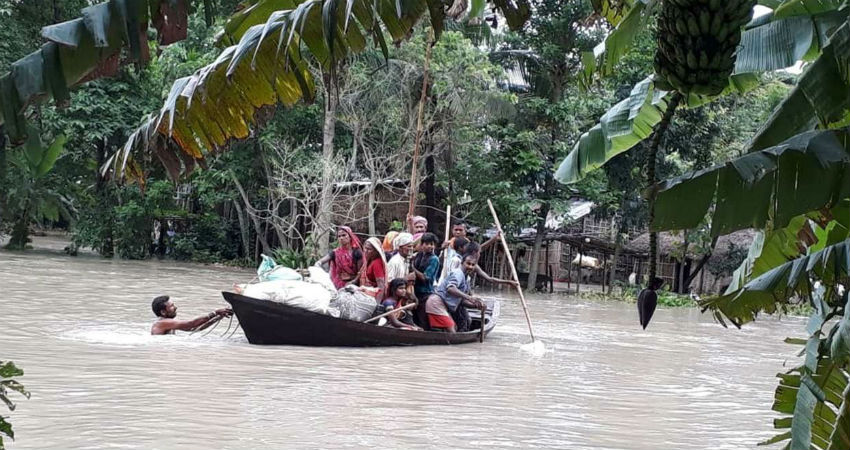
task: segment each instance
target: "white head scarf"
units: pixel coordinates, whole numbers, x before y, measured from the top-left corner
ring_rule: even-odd
[[[402,246],[407,245],[413,243],[413,236],[409,233],[403,232],[399,233],[393,241],[393,246],[396,251]]]
[[[384,264],[384,267],[386,267],[387,263],[386,255],[382,247],[382,243],[378,238],[374,237],[369,237],[365,242],[369,244],[379,253],[380,257]]]

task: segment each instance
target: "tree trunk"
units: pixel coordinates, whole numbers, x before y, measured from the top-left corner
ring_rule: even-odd
[[[8,191],[6,188],[6,174],[7,170],[6,165],[6,137],[4,125],[0,125],[0,226],[3,222],[3,215],[6,211],[6,194]]]
[[[679,280],[678,285],[678,293],[687,293],[687,285],[685,284],[686,278],[687,255],[688,251],[689,243],[689,235],[688,230],[683,230],[683,253],[679,270],[678,276]]]
[[[538,214],[536,228],[536,234],[533,246],[532,255],[529,271],[527,289],[531,291],[535,291],[538,271],[539,259],[539,254],[542,244],[545,239],[546,233],[545,223],[550,207],[549,201],[542,203]]]
[[[704,267],[712,255],[717,243],[718,238],[716,237],[712,239],[708,253],[704,255],[696,265],[690,272],[690,273],[686,278],[686,282],[688,286],[691,284],[698,274],[699,274],[703,271]],[[702,287],[699,289],[702,290]],[[702,286],[702,280],[701,283]]]
[[[658,151],[663,137],[669,127],[676,110],[682,99],[682,94],[676,91],[672,97],[653,137],[651,144],[648,158],[647,183],[649,194],[648,202],[649,206],[649,223],[651,227],[655,217],[655,201],[657,194],[655,186],[657,182],[656,170],[657,166]],[[657,272],[657,232],[651,230],[649,238],[649,284],[656,278]]]
[[[611,279],[608,283],[608,296],[614,291],[614,281],[616,280],[617,272],[617,265],[620,259],[620,253],[623,249],[623,234],[618,231],[617,236],[614,237],[614,256],[611,260]]]
[[[271,256],[271,250],[261,223],[259,217],[252,213],[253,207],[251,206],[249,197],[236,176],[231,171],[231,177],[239,193],[242,198],[253,224],[257,238],[261,244],[263,253]]]
[[[95,193],[99,203],[98,207],[101,211],[101,215],[106,222],[104,225],[100,245],[100,255],[106,258],[112,258],[114,255],[114,227],[113,214],[111,210],[113,207],[112,199],[109,193],[108,185],[108,180],[101,174],[100,170],[108,157],[108,152],[105,139],[99,142],[96,147],[96,158],[95,177],[96,181],[95,188]]]
[[[241,207],[236,200],[233,200],[232,203],[237,216],[242,244],[243,248],[243,254],[246,258],[250,258],[250,246],[249,231],[247,226],[246,219]]]
[[[376,236],[378,235],[376,227],[376,196],[377,180],[373,179],[371,183],[369,188],[368,201],[368,224],[369,232],[370,236]]]
[[[322,184],[316,219],[313,230],[313,235],[316,239],[319,254],[326,254],[329,249],[329,233],[332,225],[331,221],[333,188],[333,171],[334,143],[338,97],[338,80],[328,72],[324,72],[323,77],[325,88],[324,109],[322,166]]]

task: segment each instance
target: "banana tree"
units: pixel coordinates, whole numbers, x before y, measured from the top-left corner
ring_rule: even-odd
[[[60,135],[48,146],[43,146],[37,130],[31,127],[22,152],[12,153],[8,159],[9,163],[17,168],[15,182],[7,183],[8,189],[2,193],[6,209],[3,214],[8,215],[7,219],[13,222],[10,240],[6,248],[15,249],[24,249],[28,243],[29,227],[32,222],[39,222],[43,220],[58,221],[60,217],[71,220],[72,216],[70,203],[61,193],[51,187],[48,181],[48,175],[62,152],[66,141],[65,137]]]
[[[744,93],[759,85],[757,74],[792,67],[800,61],[819,61],[822,55],[830,58],[827,42],[832,43],[836,38],[831,35],[847,20],[848,9],[828,8],[825,2],[816,2],[821,6],[808,15],[802,10],[789,9],[798,0],[787,0],[783,2],[761,2],[774,4],[781,3],[776,11],[755,18],[744,30],[728,87],[719,94]],[[658,86],[654,75],[639,83],[626,99],[611,108],[592,129],[585,133],[559,167],[556,176],[562,183],[575,183],[620,153],[627,151],[650,136],[655,130],[673,93]],[[607,1],[601,1],[600,11],[615,18],[617,26],[592,54],[584,55],[585,80],[597,73],[608,74],[629,47],[632,40],[649,23],[660,2],[637,0],[630,7],[628,2],[615,2],[622,4],[621,8],[611,9]],[[754,141],[754,149],[765,148],[812,127],[817,116],[811,113],[815,109],[806,100],[802,91],[790,98],[794,101],[779,107],[775,113],[781,118],[790,115],[805,123],[794,126],[790,133],[777,140]],[[699,95],[691,93],[683,104],[687,107],[701,106],[716,99],[719,95]],[[824,78],[825,63],[815,62],[810,70],[813,78]],[[635,107],[647,103],[654,105],[654,109]],[[829,91],[824,89],[817,93],[827,97]],[[830,86],[836,82],[829,77]],[[801,110],[795,109],[801,105],[806,107]]]
[[[844,288],[850,278],[850,240],[846,240],[776,267],[751,281],[735,293],[702,302],[702,306],[712,310],[716,318],[722,323],[727,320],[738,326],[754,319],[758,313],[782,310],[795,301],[808,303],[813,310],[806,327],[807,339],[789,339],[785,342],[804,345],[803,364],[777,376],[780,381],[775,393],[774,410],[787,416],[774,420],[774,427],[784,432],[762,444],[773,444],[790,440],[787,448],[830,450],[850,448],[850,292]]]
[[[11,361],[0,361],[0,402],[4,403],[9,410],[15,411],[16,405],[10,395],[13,391],[29,399],[30,394],[25,388],[15,377],[20,377],[24,375],[24,371],[19,368]],[[11,424],[2,416],[0,416],[0,450],[4,450],[4,434],[9,438],[14,440],[14,433]]]
[[[26,141],[30,126],[26,117],[28,108],[52,98],[59,105],[65,105],[70,99],[69,89],[98,78],[114,75],[122,64],[132,62],[141,65],[150,60],[147,33],[150,24],[157,30],[159,44],[163,46],[186,38],[189,0],[111,0],[84,8],[79,18],[42,28],[42,35],[46,42],[41,48],[13,63],[10,72],[0,77],[0,125],[4,125],[12,144],[21,144]],[[121,56],[126,48],[127,56]]]
[[[364,50],[370,38],[387,56],[387,37],[398,44],[409,36],[414,25],[427,14],[437,38],[445,23],[445,3],[439,0],[411,0],[407,1],[381,0],[250,0],[245,8],[232,16],[225,26],[218,42],[227,46],[214,62],[188,77],[176,80],[161,110],[151,114],[104,167],[104,171],[138,180],[143,175],[131,156],[139,152],[150,152],[156,155],[173,178],[190,172],[198,165],[203,165],[209,157],[226,150],[230,141],[248,138],[261,112],[278,104],[290,105],[301,100],[311,101],[315,94],[315,81],[308,68],[307,56],[322,68],[332,68],[335,62]],[[494,0],[493,4],[506,18],[509,25],[519,27],[531,13],[527,1]],[[481,11],[480,2],[475,1],[475,11]]]

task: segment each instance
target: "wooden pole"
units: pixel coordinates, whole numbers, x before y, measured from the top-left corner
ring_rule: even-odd
[[[501,242],[506,255],[508,263],[512,273],[514,280],[517,284],[516,286],[521,302],[529,330],[530,337],[534,343],[535,339],[533,329],[526,301],[523,294],[522,288],[519,282],[519,278],[503,231],[500,222],[490,199],[488,199],[487,202],[499,233]]]
[[[394,313],[411,309],[417,305],[417,303],[411,303],[402,307],[394,309],[364,321],[364,323],[368,323],[379,320],[381,318],[385,317]]]
[[[480,343],[484,342],[485,333],[486,311],[486,304],[483,309],[480,310],[481,316],[481,322],[479,338]]]
[[[429,71],[433,42],[434,40],[433,29],[430,29],[426,45],[426,52],[423,73],[423,81],[418,110],[417,123],[417,127],[415,136],[412,167],[410,181],[410,193],[408,217],[413,217],[418,193],[418,164],[421,140],[423,133],[423,124],[424,108],[426,100],[429,77]],[[407,230],[412,233],[414,230]]]

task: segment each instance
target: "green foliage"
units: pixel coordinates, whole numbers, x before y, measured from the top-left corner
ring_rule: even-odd
[[[276,263],[283,266],[294,269],[304,269],[310,266],[313,260],[312,252],[308,249],[295,250],[293,249],[280,248],[275,249],[272,256]]]
[[[9,410],[14,411],[16,406],[10,396],[11,392],[15,392],[29,399],[31,394],[25,389],[23,385],[14,378],[23,376],[24,372],[20,369],[11,361],[0,361],[0,401],[7,406]],[[0,416],[0,450],[4,450],[3,434],[14,440],[14,433],[11,425],[4,416]]]
[[[825,330],[834,314],[834,308],[828,303],[837,296],[832,293],[835,286],[831,284],[814,290],[811,300],[814,307],[806,328],[809,337],[805,340],[788,339],[788,343],[805,343],[803,364],[785,373],[777,374],[780,381],[776,390],[773,410],[789,416],[774,421],[775,428],[786,431],[763,444],[770,444],[790,440],[790,448],[813,448],[819,450],[835,450],[847,448],[850,444],[850,434],[847,415],[850,398],[850,358],[850,341],[846,340],[846,317],[837,323],[833,323],[830,331]],[[838,299],[846,311],[850,309],[847,292]]]

